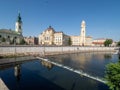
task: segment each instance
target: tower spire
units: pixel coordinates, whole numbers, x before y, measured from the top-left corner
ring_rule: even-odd
[[[18,13],[17,22],[22,23],[22,21],[21,16],[19,11]]]
[[[15,26],[16,32],[22,35],[22,19],[19,11],[18,14],[16,24]]]

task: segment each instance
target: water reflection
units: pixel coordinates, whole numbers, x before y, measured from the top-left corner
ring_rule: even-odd
[[[53,64],[49,62],[41,60],[41,64],[49,70],[51,70],[53,68]]]
[[[110,62],[111,61],[115,61],[111,58],[113,57],[113,52],[94,52],[92,53],[84,53],[70,54],[60,55],[52,56],[48,56],[47,58],[52,61],[63,65],[66,66],[70,67],[76,70],[83,70],[81,71],[86,72],[90,75],[101,77],[101,78],[104,77],[105,65],[106,64]]]
[[[86,77],[80,75],[66,69],[58,67],[54,65],[49,62],[44,61],[40,60],[33,60],[35,61],[25,62],[19,62],[8,64],[3,65],[2,68],[0,65],[0,75],[8,86],[10,87],[10,90],[41,90],[39,89],[48,90],[108,90],[108,87],[102,83],[96,81]],[[51,56],[45,58],[49,58],[49,60],[68,66],[74,69],[81,70],[82,70],[86,73],[94,74],[97,76],[104,76],[105,66],[107,64],[116,60],[120,59],[120,56],[114,55],[113,55],[110,53],[79,53],[75,54],[70,54]]]
[[[110,54],[105,54],[104,57],[106,59],[111,59],[112,57],[112,55]]]
[[[19,80],[20,82],[21,72],[21,65],[19,64],[15,66],[14,67],[14,74],[18,82]]]

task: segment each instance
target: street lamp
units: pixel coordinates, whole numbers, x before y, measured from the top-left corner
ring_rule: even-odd
[[[16,36],[14,39],[14,45],[15,49],[14,54],[16,57]]]

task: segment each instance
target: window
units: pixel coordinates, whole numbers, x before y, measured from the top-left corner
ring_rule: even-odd
[[[0,34],[0,39],[2,37]]]
[[[7,37],[10,38],[10,36]]]
[[[17,37],[14,37],[14,39],[17,39]]]

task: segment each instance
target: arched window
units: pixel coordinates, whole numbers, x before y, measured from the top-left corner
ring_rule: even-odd
[[[10,36],[7,37],[10,38]]]
[[[0,39],[2,36],[3,35],[0,35]]]
[[[17,37],[14,37],[14,39],[17,39]]]

